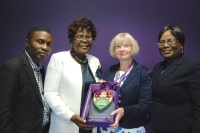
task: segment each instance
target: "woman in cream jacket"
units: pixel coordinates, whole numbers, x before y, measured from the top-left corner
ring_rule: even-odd
[[[74,20],[69,26],[68,29],[68,37],[73,48],[69,51],[61,52],[53,54],[48,65],[47,70],[45,82],[44,93],[45,91],[45,97],[49,105],[52,110],[51,114],[50,129],[49,133],[89,133],[95,132],[95,129],[93,125],[89,125],[84,122],[87,122],[80,117],[86,96],[90,81],[91,82],[99,81],[98,73],[100,70],[100,64],[99,60],[95,57],[86,53],[91,49],[92,43],[96,36],[96,27],[90,19],[84,18]]]

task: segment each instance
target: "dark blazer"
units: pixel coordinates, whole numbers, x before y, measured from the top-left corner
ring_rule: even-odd
[[[156,65],[153,70],[153,93],[154,101],[151,106],[150,113],[150,123],[153,128],[157,130],[168,132],[179,133],[200,133],[200,61],[192,59],[183,55],[181,55],[170,64],[162,75],[159,74],[163,69],[165,67],[166,61],[161,62]]]
[[[150,96],[152,95],[151,86],[152,80],[151,75],[151,71],[147,68],[139,64],[134,60],[134,66],[128,75],[126,79],[120,89],[120,94],[121,96],[119,100],[121,100],[121,104],[118,105],[124,109],[124,115],[120,121],[119,125],[124,128],[134,128],[138,127],[143,126],[147,124],[147,120],[146,115],[148,111],[148,106],[150,102],[152,97]],[[118,70],[119,66],[119,64],[117,64],[110,67],[106,70],[105,79],[107,81],[113,81],[117,70]]]
[[[37,83],[31,66],[28,60],[28,58],[24,51],[23,53],[16,57],[10,60],[4,64],[0,66],[0,133],[32,133],[41,132],[42,128],[43,118],[43,105],[41,97]],[[44,78],[44,70],[43,68],[41,73],[42,73]],[[44,129],[47,130],[49,129]]]

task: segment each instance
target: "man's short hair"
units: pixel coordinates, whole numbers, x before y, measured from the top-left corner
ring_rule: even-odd
[[[31,29],[30,29],[26,37],[26,39],[31,40],[31,39],[33,36],[34,32],[39,31],[44,31],[52,35],[51,33],[47,28],[43,27],[35,27]]]

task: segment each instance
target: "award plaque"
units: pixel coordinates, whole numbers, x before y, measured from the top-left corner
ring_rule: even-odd
[[[109,81],[102,83],[90,83],[90,84],[85,102],[81,117],[86,120],[86,123],[100,127],[108,127],[109,125],[114,123],[115,117],[116,116],[112,116],[111,113],[113,111],[117,108],[118,102],[118,97],[120,89],[120,88],[117,82],[107,82]]]

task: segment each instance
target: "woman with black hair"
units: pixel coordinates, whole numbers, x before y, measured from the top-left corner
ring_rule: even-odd
[[[93,125],[88,125],[85,120],[80,117],[90,82],[100,81],[97,73],[100,67],[100,63],[98,59],[90,54],[86,54],[92,47],[93,40],[95,40],[97,34],[96,27],[90,19],[86,18],[81,18],[75,20],[71,22],[68,28],[68,39],[72,46],[72,50],[57,53],[53,54],[48,65],[47,70],[44,89],[45,97],[49,105],[52,110],[51,115],[50,133],[90,133],[94,127]]]
[[[165,26],[160,32],[158,38],[158,47],[160,54],[166,59],[159,63],[154,67],[153,72],[153,81],[152,85],[153,97],[153,101],[150,108],[150,126],[154,129],[154,133],[200,133],[200,61],[195,59],[190,58],[184,55],[184,45],[185,37],[182,31],[176,26]]]

